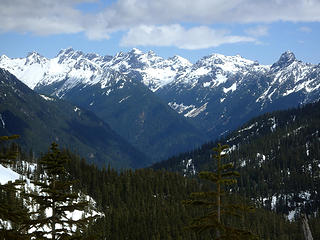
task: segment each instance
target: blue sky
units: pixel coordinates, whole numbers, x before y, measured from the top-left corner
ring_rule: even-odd
[[[54,57],[61,49],[72,47],[76,50],[80,50],[86,53],[93,52],[103,55],[113,55],[120,51],[128,51],[134,47],[144,51],[152,50],[162,57],[170,57],[178,54],[194,62],[202,57],[214,53],[229,55],[239,54],[246,58],[258,61],[263,64],[273,64],[285,50],[292,50],[299,60],[316,64],[320,63],[319,47],[320,33],[320,0],[314,0],[173,0],[36,0],[0,0],[0,55],[4,54],[10,57],[25,57],[28,52],[35,51],[48,58]]]

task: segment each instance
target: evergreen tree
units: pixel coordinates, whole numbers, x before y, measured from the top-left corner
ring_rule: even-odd
[[[229,147],[226,145],[217,144],[219,145],[213,149],[216,153],[212,156],[217,160],[216,165],[217,170],[213,172],[206,171],[200,172],[199,177],[202,179],[208,180],[214,184],[215,188],[213,191],[201,192],[195,192],[191,194],[191,199],[183,202],[187,205],[206,207],[209,210],[205,212],[205,215],[194,219],[189,228],[198,232],[202,232],[209,230],[213,235],[214,239],[231,239],[235,240],[240,239],[257,239],[257,237],[250,232],[242,229],[230,226],[227,222],[230,222],[229,218],[242,216],[242,212],[246,212],[252,209],[243,204],[235,203],[230,203],[226,200],[222,202],[222,197],[225,197],[231,191],[225,191],[226,187],[231,184],[235,184],[237,182],[235,178],[239,176],[238,172],[231,170],[233,167],[233,163],[223,164],[221,160],[227,156],[226,151]]]
[[[11,136],[0,136],[0,143],[2,148],[0,154],[0,164],[4,165],[7,164],[12,164],[13,162],[16,158],[18,154],[17,146],[16,145],[13,149],[9,149],[5,147],[6,142],[10,140],[13,140],[19,138],[19,136],[17,135],[13,135]]]
[[[52,143],[50,151],[41,158],[40,164],[42,164],[45,171],[44,179],[40,181],[34,181],[33,183],[40,188],[40,194],[34,193],[28,195],[40,206],[37,210],[31,213],[33,219],[30,223],[30,226],[34,228],[33,235],[38,239],[50,239],[54,240],[65,239],[86,239],[83,234],[89,223],[93,221],[96,217],[87,217],[83,216],[80,220],[74,220],[68,216],[68,212],[73,212],[76,210],[84,211],[88,206],[88,202],[84,200],[79,201],[79,194],[72,189],[74,181],[68,180],[68,175],[65,169],[65,165],[68,160],[67,155],[62,153],[58,148],[57,143]]]
[[[21,180],[17,180],[14,182],[9,182],[5,184],[0,184],[0,239],[14,239],[21,240],[30,239],[31,235],[27,232],[29,216],[27,209],[23,207],[23,201],[18,199],[16,195],[19,195],[20,187],[24,185],[25,182]],[[2,148],[0,155],[0,164],[4,166],[12,165],[17,157],[18,155],[18,149],[16,145],[13,144],[11,148],[5,146],[7,141],[16,139],[20,136],[16,135],[10,136],[0,136],[0,143]]]

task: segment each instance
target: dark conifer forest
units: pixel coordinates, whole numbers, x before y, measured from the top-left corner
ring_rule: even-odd
[[[97,203],[97,207],[104,215],[87,228],[81,239],[86,239],[85,236],[94,236],[94,239],[212,239],[214,233],[209,231],[199,232],[193,231],[188,228],[192,220],[206,213],[206,209],[183,205],[184,200],[188,199],[191,193],[210,190],[213,186],[209,182],[193,177],[185,177],[179,173],[170,172],[163,170],[144,169],[116,171],[110,167],[101,169],[94,165],[88,163],[68,150],[62,150],[69,160],[64,166],[69,175],[69,180],[75,180],[74,189],[89,194]],[[222,221],[236,227],[248,230],[262,239],[303,239],[302,224],[299,218],[293,221],[288,221],[281,210],[272,211],[266,206],[259,204],[259,193],[263,191],[263,188],[256,192],[257,200],[248,199],[252,184],[248,188],[247,194],[243,191],[237,191],[237,187],[228,188],[232,193],[225,198],[225,203],[245,203],[255,207],[255,211],[251,213],[242,213],[239,218],[223,218]],[[22,152],[13,166],[15,170],[25,174],[33,179],[43,176],[44,170],[38,160]],[[318,215],[311,215],[309,223],[314,239],[320,238]],[[30,170],[23,167],[22,159],[32,162],[38,162],[36,171],[30,175]],[[248,175],[249,169],[241,172],[239,184],[247,185],[243,181],[252,175]],[[18,198],[14,201],[10,201],[11,205],[21,204]],[[7,192],[1,190],[2,199],[6,198]],[[301,181],[301,185],[306,183]]]
[[[15,137],[1,137],[1,163],[26,176],[32,182],[37,182],[40,187],[49,187],[43,183],[44,179],[50,183],[48,172],[53,171],[57,174],[66,173],[59,180],[62,185],[63,181],[70,187],[70,195],[66,195],[65,201],[76,193],[80,192],[93,198],[96,203],[96,210],[102,213],[97,217],[85,220],[78,231],[72,233],[67,230],[53,238],[43,239],[140,239],[189,239],[196,240],[217,239],[217,231],[207,227],[199,229],[190,226],[200,219],[204,220],[213,213],[208,207],[200,208],[206,205],[203,201],[193,200],[191,204],[184,204],[193,196],[209,196],[218,190],[214,181],[223,182],[221,204],[228,206],[228,214],[222,213],[219,225],[219,234],[225,231],[224,239],[235,239],[228,229],[239,229],[244,234],[249,233],[254,239],[295,240],[304,239],[302,215],[307,215],[308,225],[314,239],[320,239],[319,216],[320,165],[319,118],[320,111],[319,102],[292,110],[269,113],[252,120],[220,142],[228,143],[229,147],[224,147],[220,165],[213,161],[215,154],[212,148],[218,145],[218,142],[211,142],[194,151],[177,156],[148,168],[140,169],[114,169],[110,166],[99,167],[67,149],[59,149],[54,143],[47,152],[36,158],[32,152],[24,152],[15,143]],[[1,239],[26,239],[42,239],[43,234],[38,232],[29,234],[30,227],[38,221],[43,225],[52,220],[46,218],[42,211],[32,212],[25,199],[36,196],[29,193],[22,193],[18,186],[25,183],[20,181],[16,186],[1,185],[0,191],[1,203],[1,219],[12,222],[12,226],[8,231],[1,220]],[[52,170],[47,161],[58,153],[57,158],[59,171]],[[40,205],[49,200],[48,197],[34,197]],[[234,215],[236,207],[249,206],[248,211],[241,211]],[[226,179],[214,177],[218,168]],[[79,207],[85,209],[85,205],[68,206],[70,211]],[[14,209],[19,216],[10,214],[5,209]],[[191,159],[192,169],[184,163]],[[232,167],[238,172],[228,172]],[[232,174],[235,180],[228,179]],[[31,164],[36,167],[31,169]]]

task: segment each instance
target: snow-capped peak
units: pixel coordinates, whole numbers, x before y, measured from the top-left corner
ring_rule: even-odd
[[[129,52],[125,53],[121,52],[116,55],[109,61],[105,63],[104,68],[107,68],[118,71],[125,74],[129,74],[134,73],[134,75],[141,77],[141,81],[154,92],[163,86],[173,81],[176,75],[182,70],[191,66],[192,65],[189,61],[178,56],[172,58],[166,59],[156,55],[154,52],[150,51],[147,54],[138,49],[134,48]]]
[[[59,63],[64,63],[62,62],[67,61],[69,62],[74,60],[76,61],[84,57],[85,54],[81,51],[76,51],[71,48],[67,48],[69,49],[61,50],[58,55]]]
[[[186,67],[191,67],[192,65],[192,63],[188,60],[178,55],[176,55],[168,59],[177,64],[181,64],[179,65]]]
[[[39,54],[40,53],[35,52],[31,52],[29,53],[28,54],[26,58],[25,65],[26,65],[30,64],[29,65],[37,63],[40,64],[45,64],[47,60],[47,59]]]
[[[3,54],[3,55],[0,56],[0,61],[11,59],[9,57]]]
[[[139,55],[144,54],[142,51],[136,48],[134,48],[128,53],[131,53]]]
[[[62,55],[66,55],[72,52],[74,52],[74,49],[71,47],[65,49],[61,49],[57,55],[57,57]]]
[[[147,54],[151,56],[152,56],[156,55],[154,51],[150,50],[149,50]]]
[[[271,68],[273,69],[277,69],[284,68],[290,65],[297,60],[293,52],[289,51],[287,51],[282,54],[277,62],[273,64]]]
[[[217,67],[222,69],[223,71],[228,72],[235,73],[248,67],[256,66],[257,62],[250,60],[244,58],[239,55],[231,56],[227,56],[220,54],[213,54],[203,58],[195,64],[198,66],[213,67]]]
[[[55,94],[61,96],[61,94],[78,85],[90,85],[99,84],[102,86],[109,86],[110,81],[110,77],[105,78],[105,76],[117,77],[118,75],[108,74],[115,71],[121,74],[128,75],[130,80],[133,76],[138,80],[145,84],[150,90],[157,91],[165,86],[171,87],[181,84],[191,89],[197,86],[209,90],[219,86],[225,94],[231,93],[231,90],[240,89],[241,82],[244,77],[237,77],[236,80],[232,77],[237,75],[245,76],[248,74],[270,74],[273,80],[272,84],[277,83],[284,83],[286,79],[291,79],[290,76],[294,74],[295,78],[292,86],[287,86],[284,94],[289,94],[294,91],[305,89],[309,92],[313,89],[318,89],[318,84],[311,82],[306,87],[303,80],[295,90],[295,83],[305,79],[306,74],[310,73],[312,66],[303,63],[297,60],[292,52],[288,51],[282,54],[280,58],[272,67],[260,64],[256,61],[249,60],[239,55],[231,56],[227,56],[220,54],[213,54],[202,58],[195,64],[190,63],[187,59],[177,55],[170,58],[166,59],[157,55],[152,51],[144,52],[136,48],[134,48],[128,52],[120,52],[114,56],[100,56],[94,53],[86,54],[71,48],[61,50],[55,58],[47,59],[35,52],[30,53],[26,58],[11,59],[4,55],[0,56],[0,67],[4,68],[16,76],[31,88],[47,86],[58,83],[60,89],[56,89]],[[259,101],[272,93],[273,88],[270,87],[259,97]]]
[[[283,61],[290,62],[288,61],[293,62],[295,59],[296,61],[296,58],[293,52],[292,52],[288,50],[289,51],[284,52],[280,57],[279,61]]]

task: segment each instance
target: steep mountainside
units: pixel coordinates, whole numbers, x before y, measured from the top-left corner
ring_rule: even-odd
[[[47,150],[53,140],[61,146],[72,149],[83,157],[100,165],[106,165],[109,163],[118,168],[129,167],[141,167],[149,163],[144,155],[138,151],[113,131],[107,124],[90,112],[61,100],[37,94],[21,82],[6,70],[0,69],[0,135],[6,135],[17,134],[21,135],[19,142],[23,148],[27,150],[31,149],[38,154]]]
[[[119,134],[130,142],[138,149],[149,157],[153,161],[157,161],[165,159],[171,156],[191,149],[205,141],[206,137],[185,119],[180,116],[164,103],[140,82],[114,71],[110,71],[103,79],[109,83],[103,87],[100,83],[88,86],[79,84],[71,89],[64,95],[64,99],[68,100],[94,112],[98,116],[105,121]]]
[[[22,59],[11,59],[5,56],[0,57],[0,65],[17,76],[29,86],[40,93],[58,96],[60,98],[68,99],[74,103],[90,109],[110,124],[112,128],[141,150],[149,149],[153,156],[159,156],[158,160],[173,153],[189,147],[192,141],[194,146],[205,141],[207,136],[211,139],[216,139],[235,129],[253,117],[269,111],[285,109],[318,100],[320,95],[320,65],[307,64],[297,60],[292,52],[284,52],[277,62],[269,66],[261,65],[257,62],[238,56],[227,56],[216,54],[204,57],[194,64],[181,57],[177,56],[167,59],[161,58],[153,52],[144,53],[137,49],[125,53],[121,52],[113,56],[107,56],[103,57],[96,54],[87,54],[71,49],[60,50],[58,55],[52,59],[47,59],[34,52]],[[166,124],[160,125],[158,130],[152,123],[165,123],[158,119],[168,114],[173,117],[168,117],[165,121],[174,122],[178,119],[180,128],[171,136],[179,140],[180,150],[174,150],[177,146],[170,137],[163,142],[169,143],[160,153],[154,146],[162,143],[156,136],[166,136],[170,131]],[[141,122],[142,116],[147,114],[151,117],[139,127],[132,123]],[[156,109],[157,115],[155,119],[154,111],[148,111],[140,105],[149,105],[149,110]],[[169,106],[179,114],[186,122],[169,111]],[[190,123],[202,132],[190,127]],[[115,118],[115,113],[121,114]]]
[[[230,148],[228,152],[230,156],[228,160],[234,163],[242,175],[238,182],[240,192],[244,193],[251,198],[257,199],[265,206],[278,212],[288,214],[289,219],[293,219],[298,212],[314,213],[320,210],[320,181],[319,177],[320,171],[320,101],[300,108],[284,111],[269,113],[253,119],[221,141],[223,143],[229,144]],[[214,162],[210,157],[212,153],[211,149],[218,144],[212,142],[190,153],[187,153],[157,164],[152,167],[156,169],[163,168],[168,170],[177,171],[187,175],[193,175],[200,171],[214,168]]]
[[[143,64],[139,64],[133,59],[142,55],[137,49],[127,54],[119,54],[110,60],[110,57],[102,57],[93,54],[87,55],[72,49],[61,50],[56,58],[49,60],[42,57],[36,53],[29,54],[22,65],[22,59],[9,59],[2,56],[4,66],[19,76],[39,93],[55,96],[67,100],[81,107],[92,111],[112,127],[111,128],[154,161],[163,160],[175,154],[191,149],[207,140],[206,136],[173,110],[146,87],[141,81],[142,70],[138,71],[132,71],[128,74],[122,74],[127,66],[145,69],[146,73],[151,70],[146,66],[152,63],[167,68],[171,69],[173,60],[162,61],[152,53],[148,53]],[[30,83],[29,79],[40,79],[36,85]],[[123,61],[128,61],[124,67]]]
[[[191,71],[186,75],[179,77],[174,81],[162,88],[157,93],[174,109],[185,116],[192,119],[194,123],[206,130],[213,139],[225,134],[227,132],[236,128],[253,117],[266,112],[294,107],[304,103],[312,102],[318,100],[320,95],[320,66],[316,65],[306,64],[300,61],[296,60],[294,54],[290,52],[283,53],[278,62],[270,66],[263,66],[253,61],[247,60],[239,56],[232,57],[215,54],[204,58],[199,61],[193,66]]]

